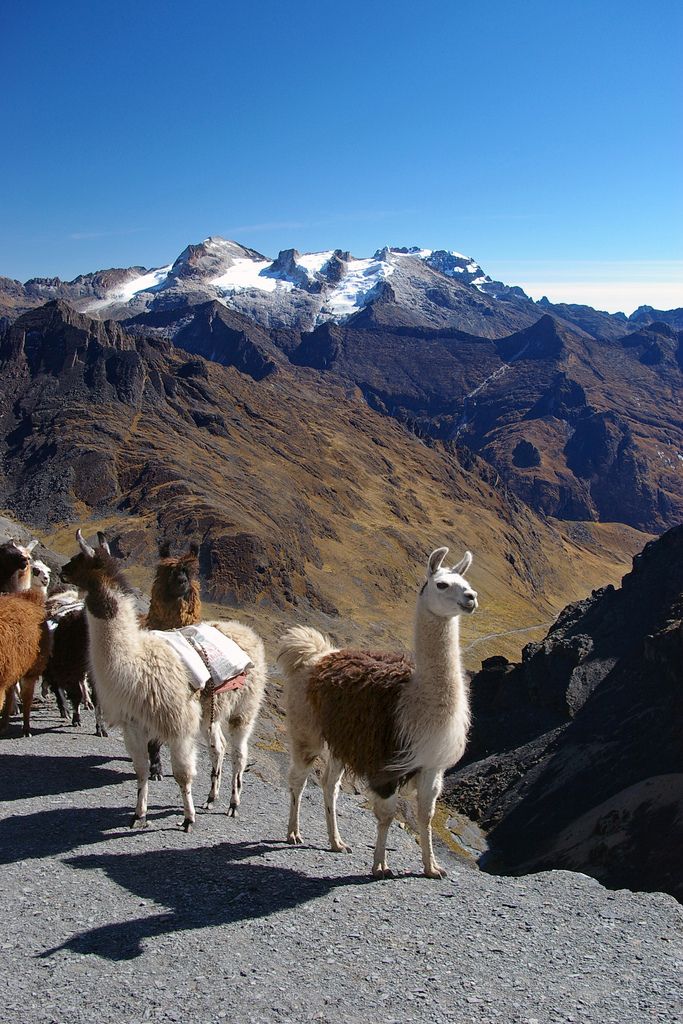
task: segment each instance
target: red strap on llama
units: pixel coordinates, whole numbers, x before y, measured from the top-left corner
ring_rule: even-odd
[[[213,689],[213,693],[219,693],[236,690],[243,688],[247,680],[247,673],[243,672],[229,679],[224,681]]]

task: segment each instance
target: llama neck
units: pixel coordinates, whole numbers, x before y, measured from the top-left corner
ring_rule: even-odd
[[[431,613],[422,601],[418,601],[416,615],[414,649],[416,666],[416,676],[419,680],[419,694],[425,701],[443,706],[444,713],[453,714],[466,699],[460,656],[459,633],[459,617],[441,618]]]
[[[85,601],[89,631],[91,658],[101,665],[120,666],[139,656],[140,634],[136,612],[132,596],[124,593],[104,581],[87,594]]]
[[[456,763],[463,754],[469,722],[469,697],[460,661],[458,617],[446,619],[433,615],[418,598],[415,628],[415,669],[398,714],[398,730],[404,755],[398,760],[405,772],[426,769],[441,771]]]

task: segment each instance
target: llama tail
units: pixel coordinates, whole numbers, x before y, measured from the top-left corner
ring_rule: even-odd
[[[302,670],[307,670],[323,657],[335,650],[329,639],[314,628],[303,626],[296,626],[289,629],[283,636],[280,642],[278,660],[282,665],[285,675],[292,675]]]

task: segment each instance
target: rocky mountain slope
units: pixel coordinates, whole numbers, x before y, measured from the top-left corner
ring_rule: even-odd
[[[609,585],[562,612],[543,641],[528,644],[518,665],[497,657],[485,663],[472,682],[474,724],[466,757],[471,763],[448,776],[446,790],[449,803],[487,828],[493,852],[489,863],[498,870],[522,872],[561,867],[587,872],[614,888],[663,889],[683,900],[683,867],[680,856],[683,845],[683,525],[647,545],[618,590]]]
[[[463,463],[477,456],[489,463],[497,479],[537,513],[570,521],[619,522],[652,534],[683,520],[683,421],[679,412],[683,379],[683,335],[674,310],[652,323],[656,311],[643,306],[630,319],[581,306],[531,302],[522,291],[491,280],[475,261],[459,253],[415,248],[386,248],[363,260],[338,250],[308,255],[285,249],[274,261],[235,242],[215,237],[187,247],[172,264],[149,272],[141,267],[82,276],[67,285],[57,280],[5,283],[6,309],[14,320],[20,308],[64,297],[94,318],[116,317],[127,337],[152,338],[237,369],[257,380],[304,365],[335,380],[342,388],[357,387],[374,410],[397,419],[420,437],[456,445]]]
[[[327,323],[302,336],[301,344],[290,354],[293,361],[358,384],[371,405],[407,423],[420,434],[458,442],[485,458],[518,495],[539,512],[567,519],[619,521],[654,532],[683,520],[683,422],[680,411],[683,388],[683,336],[665,324],[652,324],[622,338],[597,340],[568,330],[547,314],[530,327],[496,340],[456,331],[400,326],[391,304],[377,301],[342,324]]]
[[[354,384],[293,365],[269,337],[225,323],[214,306],[203,309],[220,349],[221,364],[182,350],[163,338],[132,336],[117,323],[90,319],[57,301],[25,314],[0,338],[1,505],[44,533],[59,551],[72,551],[74,524],[107,529],[127,564],[149,572],[160,537],[184,542],[189,535],[199,539],[206,597],[245,609],[274,626],[286,617],[306,616],[343,638],[393,644],[410,642],[414,595],[429,549],[442,543],[475,551],[476,583],[483,602],[468,642],[480,641],[472,655],[518,650],[516,630],[546,623],[565,600],[621,573],[625,557],[642,546],[644,534],[625,528],[591,523],[580,529],[537,516],[502,485],[486,463],[469,454],[464,462],[447,445],[426,442],[370,407]]]

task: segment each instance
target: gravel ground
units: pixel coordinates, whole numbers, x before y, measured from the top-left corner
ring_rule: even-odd
[[[140,1021],[263,1022],[503,1022],[507,1024],[683,1022],[683,940],[681,907],[668,895],[609,891],[585,876],[556,871],[517,879],[487,876],[445,852],[450,877],[440,883],[421,877],[419,851],[411,834],[395,826],[389,836],[395,879],[376,882],[369,876],[375,821],[354,796],[341,796],[341,831],[355,849],[346,855],[327,853],[320,790],[310,786],[302,804],[302,828],[309,845],[291,849],[283,842],[288,802],[283,787],[260,779],[260,750],[252,745],[253,770],[247,775],[240,818],[229,819],[221,808],[201,813],[191,836],[178,831],[180,800],[172,776],[151,786],[150,829],[134,833],[127,828],[136,788],[121,737],[96,738],[90,714],[81,730],[63,727],[50,706],[35,713],[36,735],[30,739],[6,738],[0,743],[2,926],[0,933],[0,1003],[3,1019],[24,1024],[135,1024]],[[202,752],[196,794],[199,803],[208,789],[208,760]]]

